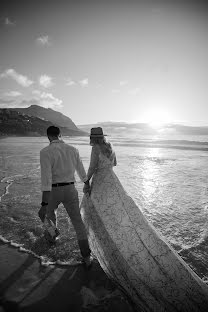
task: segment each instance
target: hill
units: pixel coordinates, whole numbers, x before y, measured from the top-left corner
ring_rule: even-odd
[[[33,116],[22,113],[15,109],[8,109],[4,108],[0,110],[0,136],[10,135],[23,136],[39,136],[46,135],[46,131],[49,126],[54,125],[54,123],[48,120],[46,120]],[[88,135],[83,131],[78,129],[76,126],[72,129],[55,124],[60,128],[62,135],[67,136],[79,136]]]
[[[69,129],[79,131],[79,130],[72,120],[68,117],[61,113],[49,108],[45,108],[37,105],[32,105],[26,108],[12,108],[12,110],[14,110],[26,115],[31,116],[37,117],[43,120],[49,121],[54,124],[59,126],[69,128]]]

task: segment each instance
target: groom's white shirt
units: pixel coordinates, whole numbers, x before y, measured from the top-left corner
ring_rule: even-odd
[[[71,182],[75,182],[75,170],[83,183],[87,180],[86,173],[81,159],[80,158],[79,151],[74,147],[65,143],[64,141],[60,140],[53,140],[47,147],[43,148],[40,152],[41,178],[41,191],[51,191],[52,185],[54,183]]]

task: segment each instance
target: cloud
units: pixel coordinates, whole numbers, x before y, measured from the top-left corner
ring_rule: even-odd
[[[68,86],[72,86],[76,84],[71,78],[68,78],[66,84]]]
[[[45,88],[48,88],[53,86],[54,84],[52,81],[52,77],[51,77],[47,75],[41,75],[39,79],[39,84]]]
[[[137,88],[132,89],[127,92],[131,95],[137,95],[141,90],[141,89],[137,87]]]
[[[38,105],[42,106],[46,108],[54,108],[58,109],[62,108],[62,100],[59,99],[53,96],[52,93],[42,92],[38,90],[35,90],[32,92],[35,96],[35,98],[30,100],[31,101],[33,101]]]
[[[41,45],[43,46],[47,46],[51,45],[51,43],[48,35],[44,35],[46,36],[41,36],[36,39],[36,42]]]
[[[36,95],[40,95],[42,92],[38,90],[34,90],[33,89],[32,94]]]
[[[18,91],[10,91],[3,94],[6,96],[13,97],[17,97],[21,95],[22,95],[22,93]]]
[[[22,107],[27,107],[31,105],[38,105],[46,108],[61,109],[62,107],[62,100],[59,99],[53,96],[53,94],[45,92],[42,92],[38,90],[35,90],[31,93],[35,96],[32,98],[28,99],[24,99],[20,101],[17,101],[16,98],[10,99],[0,98],[0,108]]]
[[[16,98],[9,99],[1,98],[0,99],[0,108],[10,108],[19,107],[19,103],[16,99]]]
[[[89,82],[88,78],[87,78],[80,80],[79,83],[82,87],[86,87],[89,83]]]
[[[12,99],[8,99],[0,98],[0,106],[5,105],[9,105],[14,103],[14,100]]]
[[[32,82],[27,76],[22,75],[18,73],[13,69],[9,69],[5,70],[1,75],[0,73],[0,78],[10,78],[14,79],[17,83],[24,87],[28,87],[33,84],[33,80]]]
[[[9,26],[15,26],[16,24],[9,19],[7,16],[4,20],[4,25]]]
[[[128,84],[128,81],[127,80],[123,80],[119,82],[120,87],[121,86],[124,86]]]

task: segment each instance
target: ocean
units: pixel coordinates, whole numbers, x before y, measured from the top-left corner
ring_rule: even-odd
[[[114,170],[127,192],[134,200],[147,218],[161,235],[165,238],[195,272],[204,280],[208,282],[208,136],[175,135],[170,137],[166,136],[112,136],[107,139],[113,144],[118,163]],[[62,204],[58,210],[58,225],[61,235],[55,246],[49,246],[45,240],[43,234],[44,229],[38,217],[38,212],[41,200],[40,179],[39,151],[49,143],[46,137],[8,137],[0,140],[0,239],[28,253],[32,253],[41,260],[43,264],[56,263],[63,265],[75,263],[81,259],[73,227]],[[64,141],[78,148],[86,170],[89,165],[91,148],[88,137],[63,137]],[[82,199],[82,184],[76,175],[79,198]]]

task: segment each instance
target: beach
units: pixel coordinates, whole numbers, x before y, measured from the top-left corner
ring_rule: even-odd
[[[1,155],[0,186],[1,225],[0,242],[0,311],[92,311],[132,311],[132,307],[125,296],[111,280],[105,274],[98,262],[94,258],[92,267],[88,270],[83,266],[74,230],[67,218],[64,208],[60,208],[59,225],[62,231],[60,240],[53,247],[45,241],[43,234],[43,227],[37,215],[40,204],[40,188],[36,186],[39,173],[39,165],[38,160],[40,147],[48,141],[44,140],[39,144],[39,139],[15,138],[2,138],[1,142],[9,141],[9,147],[3,150]],[[34,143],[38,144],[34,149],[30,148]],[[78,184],[79,191],[82,186]],[[64,234],[63,228],[67,228]]]
[[[1,139],[0,166],[0,250],[0,294],[5,306],[5,300],[17,302],[22,311],[117,311],[131,311],[132,307],[125,296],[104,273],[95,258],[91,269],[88,273],[83,267],[74,229],[62,204],[58,210],[58,225],[61,235],[55,246],[49,246],[44,238],[44,230],[38,215],[41,200],[39,150],[49,143],[46,137],[9,137]],[[112,137],[112,141],[116,152],[118,164],[115,171],[127,192],[135,201],[146,217],[180,255],[191,268],[207,283],[208,278],[207,245],[207,201],[207,153],[204,147],[205,143],[200,138],[178,139],[172,141]],[[85,167],[88,168],[90,156],[90,149],[88,138],[69,138],[65,137],[64,141],[78,148]],[[82,199],[82,184],[77,176],[76,186],[78,190],[80,202]],[[93,304],[87,304],[89,298]]]
[[[31,254],[21,251],[16,247],[9,244],[0,242],[0,299],[1,297],[0,311],[23,311],[27,312],[46,311],[84,311],[101,311],[118,311],[133,312],[133,309],[127,299],[123,294],[105,274],[99,265],[97,261],[94,260],[91,268],[87,271],[81,263],[65,267],[56,265],[43,266],[40,262],[38,258]]]

